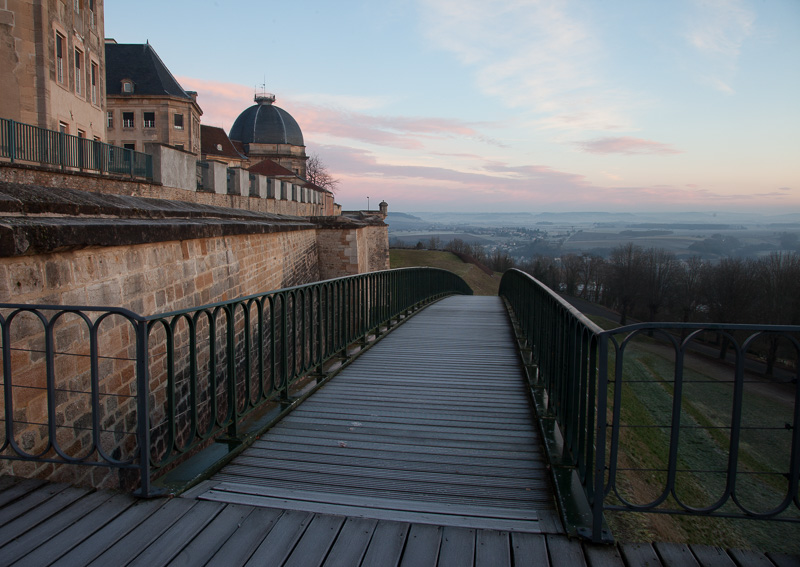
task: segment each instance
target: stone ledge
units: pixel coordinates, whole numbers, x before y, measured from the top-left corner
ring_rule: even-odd
[[[98,246],[123,246],[158,242],[250,234],[262,234],[301,230],[314,230],[317,226],[305,218],[219,207],[188,202],[87,192],[79,190],[0,182],[0,257],[41,254]]]
[[[0,257],[41,254],[101,246],[124,246],[150,243],[251,234],[262,234],[315,229],[314,225],[301,222],[296,223],[214,219],[190,219],[178,220],[146,219],[66,218],[37,218],[7,217],[0,220]]]
[[[96,216],[111,216],[123,218],[214,218],[283,221],[295,222],[303,218],[290,216],[213,206],[190,202],[90,192],[60,187],[47,187],[34,185],[0,182],[0,214],[25,215]]]

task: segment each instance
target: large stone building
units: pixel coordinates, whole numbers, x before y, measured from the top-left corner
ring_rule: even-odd
[[[105,139],[104,88],[105,70],[103,0],[6,0],[0,3],[0,117],[99,141]]]
[[[197,94],[183,89],[149,43],[143,44],[118,44],[113,40],[108,40],[105,45],[107,109],[106,124],[109,143],[142,152],[147,142],[164,144],[199,156],[201,151],[200,138],[200,118],[202,111],[197,102]]]
[[[255,95],[256,104],[243,111],[236,119],[228,135],[232,141],[241,143],[250,161],[251,166],[267,158],[291,171],[300,178],[305,179],[307,159],[302,131],[294,118],[286,111],[274,105],[275,95],[262,92]]]

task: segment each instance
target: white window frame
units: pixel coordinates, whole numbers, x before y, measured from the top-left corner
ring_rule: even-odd
[[[108,110],[107,113],[107,129],[113,129],[114,127],[114,114],[112,110]]]
[[[142,115],[143,123],[143,128],[151,129],[156,127],[156,115],[155,111],[143,111]],[[149,121],[147,117],[148,115],[152,115],[152,119]]]
[[[82,63],[84,58],[84,54],[79,48],[75,48],[74,51],[75,58],[74,63],[75,76],[74,80],[75,86],[75,91],[77,95],[82,95],[82,86],[83,82],[81,77],[83,68]]]
[[[135,114],[132,110],[131,112],[122,112],[122,128],[135,128]],[[130,114],[131,116],[130,120],[126,120],[125,114]]]
[[[55,54],[56,76],[57,82],[61,84],[65,84],[64,63],[64,57],[63,57],[66,46],[66,36],[56,30],[55,47]]]
[[[92,104],[97,105],[98,103],[98,92],[99,70],[99,66],[96,62],[92,61],[90,64],[90,69],[91,73],[90,77],[91,83],[91,100]]]

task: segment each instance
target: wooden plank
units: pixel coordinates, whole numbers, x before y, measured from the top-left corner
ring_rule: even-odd
[[[80,539],[72,549],[60,558],[59,562],[65,565],[87,565],[126,534],[145,521],[165,504],[164,500],[137,501],[129,496],[126,501],[119,497],[126,508],[114,501],[116,497],[99,507],[106,522],[104,526],[98,530]]]
[[[334,463],[330,462],[318,463],[314,461],[281,459],[276,456],[270,459],[241,456],[232,463],[237,466],[254,468],[260,471],[278,469],[292,475],[298,472],[320,474],[327,476],[339,475],[344,476],[354,476],[360,479],[387,479],[393,482],[410,482],[417,481],[456,486],[470,486],[498,488],[514,488],[528,490],[533,482],[542,482],[547,476],[541,473],[537,477],[519,475],[500,477],[475,472],[471,474],[465,471],[451,473],[443,471],[398,469],[389,467],[372,467],[365,463],[354,463],[349,460],[344,463]]]
[[[184,515],[164,532],[128,564],[129,567],[147,567],[158,564],[165,564],[181,552],[181,550],[221,512],[224,506],[216,503],[202,501],[196,503],[191,512]]]
[[[379,520],[360,567],[396,567],[400,561],[410,527],[410,524],[393,521],[387,521]]]
[[[208,525],[169,562],[170,567],[192,567],[203,564],[219,550],[244,521],[256,508],[231,504],[220,511]]]
[[[263,458],[280,458],[334,463],[347,462],[364,465],[372,462],[375,467],[393,467],[411,470],[427,470],[426,467],[436,466],[445,471],[455,472],[477,470],[485,470],[489,474],[512,476],[539,473],[547,469],[545,462],[497,458],[491,459],[475,457],[468,455],[448,455],[433,453],[413,453],[409,451],[387,451],[359,449],[349,446],[341,447],[337,444],[319,445],[302,445],[277,442],[269,442],[251,446],[242,455]],[[207,487],[214,482],[208,481]],[[202,490],[198,490],[192,497]]]
[[[288,557],[314,517],[312,514],[292,511],[286,511],[279,518],[245,565],[252,567],[260,566],[264,567],[281,566]],[[223,563],[227,560],[222,556]]]
[[[6,542],[0,551],[1,563],[10,564],[38,547],[53,538],[79,519],[92,511],[103,503],[112,498],[112,494],[105,492],[94,492],[74,503],[63,511],[38,524],[35,528],[23,530],[13,541],[6,540],[5,536],[0,536],[0,540]],[[16,525],[16,521],[10,525]]]
[[[125,564],[134,558],[184,515],[190,511],[198,502],[177,498],[168,501],[145,521],[136,526],[115,543],[109,547],[89,565],[96,567]]]
[[[59,559],[79,544],[88,538],[113,518],[131,505],[134,501],[130,496],[118,494],[77,521],[25,556],[17,562],[18,567],[27,566],[35,567],[42,565],[47,565]]]
[[[302,443],[310,446],[317,445],[332,447],[355,448],[367,450],[400,451],[413,454],[437,454],[456,456],[469,456],[491,460],[499,458],[510,460],[517,460],[526,463],[530,461],[531,455],[510,449],[478,448],[474,446],[452,447],[413,445],[401,443],[382,444],[371,440],[361,440],[350,438],[344,443],[336,436],[325,437],[318,434],[314,436],[303,435],[295,431],[282,432],[273,430],[263,437],[271,441],[275,440],[289,444]]]
[[[347,518],[330,552],[325,560],[324,567],[344,567],[356,565],[360,565],[378,522],[376,519]]]
[[[513,558],[515,567],[545,567],[549,565],[546,538],[542,535],[535,535],[515,532],[511,534]]]
[[[475,552],[476,530],[453,527],[448,526],[442,529],[442,535],[437,567],[470,567],[474,566]]]
[[[650,544],[644,543],[625,543],[619,546],[624,559],[628,567],[646,567],[660,564],[659,558],[655,551]]]
[[[79,488],[67,487],[35,507],[30,509],[17,517],[12,521],[0,527],[0,545],[3,545],[29,531],[42,522],[46,521],[56,514],[88,494],[90,490]]]
[[[654,545],[656,551],[660,557],[662,564],[666,567],[701,567],[687,545],[674,543],[656,542]]]
[[[67,488],[67,484],[46,484],[31,491],[23,488],[16,490],[19,485],[10,488],[18,496],[0,509],[0,526],[3,526],[32,510],[37,506],[48,500]],[[26,486],[30,486],[26,482]]]
[[[505,532],[490,530],[481,530],[477,531],[475,567],[511,567],[512,561],[509,534]]]
[[[592,567],[626,567],[620,551],[617,546],[611,545],[597,545],[585,544],[584,551],[588,564]]]
[[[10,479],[8,485],[0,494],[0,508],[4,507],[8,504],[45,485],[45,481],[37,479],[27,479],[23,480],[10,477],[1,477]]]
[[[727,551],[728,553],[738,565],[745,565],[748,567],[774,567],[772,563],[761,551],[749,550],[732,549]]]
[[[718,547],[705,545],[690,545],[690,548],[695,557],[703,567],[734,567],[737,565],[734,562],[723,549]]]
[[[526,475],[540,475],[548,472],[544,463],[534,463],[515,468],[499,466],[494,462],[481,459],[458,459],[442,457],[437,459],[435,455],[430,455],[426,458],[417,460],[397,458],[392,458],[403,454],[385,452],[381,455],[374,454],[371,459],[368,452],[354,452],[342,447],[335,451],[331,447],[331,452],[317,451],[312,452],[304,447],[296,447],[291,450],[281,448],[265,449],[251,447],[243,453],[242,458],[285,460],[332,465],[340,464],[393,470],[424,471],[430,470],[452,474],[460,474],[483,475],[493,477],[510,477],[514,478]],[[189,497],[193,497],[209,488],[206,484],[202,490],[193,489],[193,493]]]
[[[572,567],[585,566],[586,562],[581,545],[578,541],[570,539],[562,535],[547,535],[546,540],[551,567]]]
[[[339,516],[325,515],[316,515],[283,565],[285,567],[316,567],[321,566],[338,535],[344,522],[344,518]]]
[[[800,556],[795,556],[779,553],[766,552],[766,555],[774,564],[777,567],[800,567]]]
[[[378,508],[387,507],[397,511],[435,512],[459,515],[513,519],[531,521],[537,521],[539,513],[531,509],[518,509],[498,508],[481,506],[477,507],[466,503],[452,504],[433,504],[424,502],[395,499],[385,499],[380,503],[375,503],[373,498],[367,498],[349,495],[335,495],[335,499],[331,503],[357,507],[373,507]],[[272,487],[267,488],[255,485],[249,485],[234,483],[221,483],[206,494],[214,494],[220,492],[236,492],[256,495],[281,497],[285,499],[302,500],[313,502],[320,502],[329,497],[327,492],[284,490],[278,490]]]
[[[227,567],[236,567],[246,564],[251,558],[259,546],[268,535],[282,514],[281,510],[258,508],[252,511],[238,527],[222,546],[205,564],[210,566],[223,565]]]
[[[475,528],[479,527],[492,529],[507,530],[535,533],[540,533],[539,523],[528,521],[468,516],[449,515],[420,512],[408,512],[379,507],[375,508],[363,508],[331,504],[327,502],[307,502],[272,498],[243,494],[229,493],[219,497],[218,502],[236,503],[254,506],[264,506],[292,510],[325,513],[356,517],[434,524],[436,525]],[[203,496],[208,499],[216,499],[213,492]]]
[[[412,524],[407,537],[406,546],[400,562],[401,567],[435,567],[439,553],[442,527],[427,525],[420,524]]]
[[[283,470],[264,467],[245,467],[237,465],[228,465],[224,471],[214,478],[221,481],[268,486],[298,487],[307,486],[316,490],[326,489],[341,492],[355,492],[367,490],[384,493],[387,497],[406,498],[414,498],[428,496],[442,497],[442,501],[464,498],[474,502],[482,502],[488,506],[518,508],[528,507],[532,504],[539,503],[543,497],[541,493],[549,487],[545,480],[530,480],[527,486],[516,489],[475,484],[471,485],[459,485],[425,481],[404,480],[401,484],[392,479],[376,478],[366,475],[359,476],[293,471],[290,475]],[[546,502],[552,497],[547,495]]]

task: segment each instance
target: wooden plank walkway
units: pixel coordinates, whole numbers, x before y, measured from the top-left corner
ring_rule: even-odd
[[[0,476],[0,565],[61,566],[243,566],[479,566],[703,567],[756,565],[781,567],[800,566],[800,558],[786,555],[664,543],[596,545],[567,538],[559,530],[546,487],[535,429],[521,418],[525,396],[511,384],[520,379],[507,322],[498,316],[496,299],[467,298],[436,304],[392,333],[398,350],[372,349],[355,363],[346,393],[336,391],[341,374],[296,411],[297,422],[276,428],[228,471],[185,494],[183,498],[139,500],[129,495]],[[436,328],[424,321],[430,312],[445,323]],[[217,501],[225,498],[250,500],[259,505]],[[501,367],[509,383],[488,373]],[[436,376],[446,377],[444,386],[432,385]],[[263,468],[272,471],[263,477],[250,475]],[[460,332],[481,324],[483,332]],[[466,441],[455,432],[469,431]],[[275,482],[282,475],[287,484]]]
[[[786,555],[664,543],[596,545],[569,539],[562,534],[538,534],[359,518],[180,498],[139,500],[129,495],[69,487],[65,485],[0,477],[0,566],[110,566],[252,566],[351,567],[366,566],[389,567],[405,566],[548,567],[634,567],[799,566],[800,558]]]
[[[196,496],[200,499],[385,520],[536,533],[562,533],[562,528],[554,509],[553,492],[538,432],[525,391],[525,383],[508,315],[500,298],[456,296],[438,302],[406,322],[346,368],[212,479],[209,488]]]

